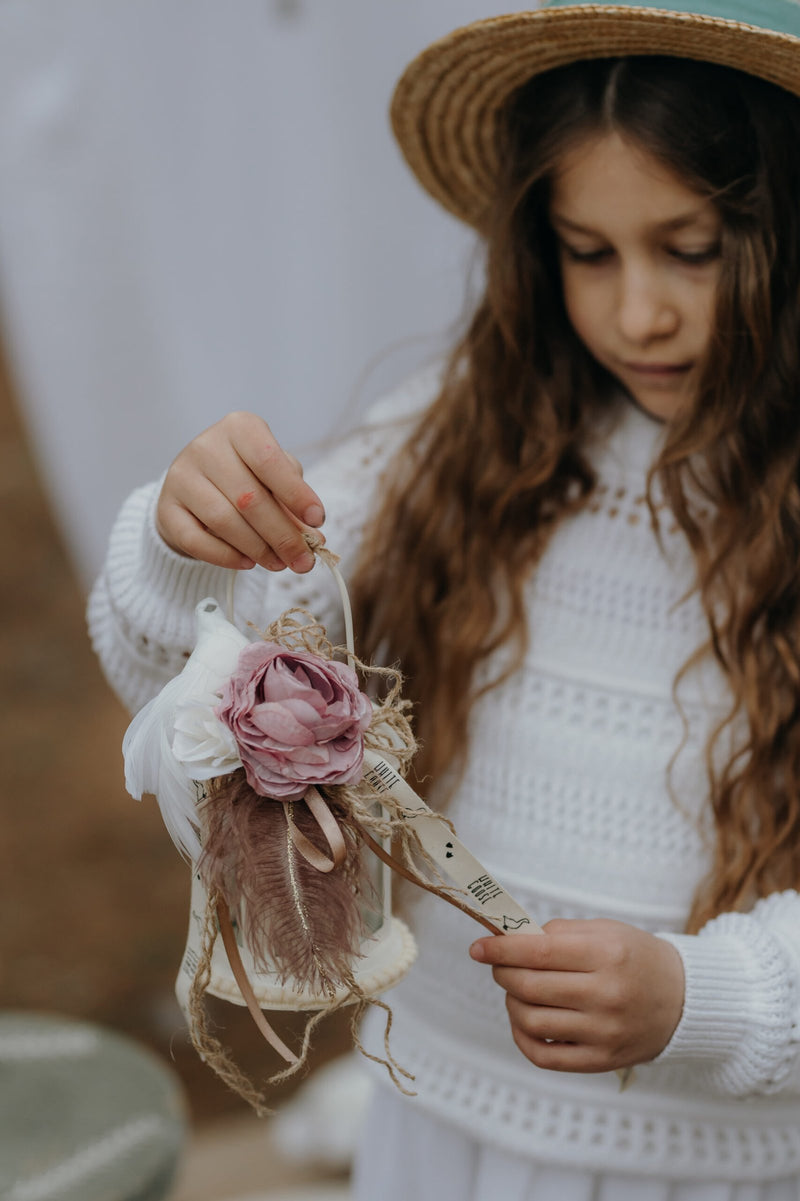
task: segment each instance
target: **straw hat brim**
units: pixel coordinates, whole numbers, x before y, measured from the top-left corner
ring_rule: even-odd
[[[614,5],[584,5],[494,17],[462,28],[428,47],[406,69],[396,87],[391,106],[392,127],[405,158],[424,188],[451,213],[478,229],[484,228],[497,176],[497,117],[511,93],[535,75],[578,60],[623,55],[667,55],[706,61],[743,70],[800,95],[800,38],[731,20],[665,10]]]

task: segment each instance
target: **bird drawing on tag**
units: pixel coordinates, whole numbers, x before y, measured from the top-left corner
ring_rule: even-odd
[[[517,919],[511,918],[504,914],[502,920],[503,930],[507,932],[520,929],[522,926],[530,924],[530,920],[526,917]]]

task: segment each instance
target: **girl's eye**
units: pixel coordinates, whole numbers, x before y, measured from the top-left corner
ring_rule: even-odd
[[[599,249],[590,251],[582,251],[570,246],[566,242],[561,242],[561,248],[566,258],[573,262],[587,264],[592,264],[604,262],[613,255],[613,250],[609,247]]]
[[[562,241],[560,244],[563,255],[570,262],[589,265],[606,263],[615,253],[612,247],[604,247],[592,250],[581,250]],[[690,266],[698,266],[710,263],[717,259],[720,253],[720,243],[715,243],[710,246],[697,250],[684,250],[674,247],[668,247],[666,251],[670,257]]]
[[[668,251],[671,257],[689,265],[703,265],[711,262],[718,258],[720,253],[720,243],[716,243],[699,251],[687,251],[673,248]]]

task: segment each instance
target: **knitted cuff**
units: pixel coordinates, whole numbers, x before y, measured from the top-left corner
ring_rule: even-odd
[[[114,526],[104,570],[91,592],[87,614],[92,641],[110,685],[130,711],[135,712],[168,680],[182,669],[195,641],[194,606],[209,594],[224,604],[227,581],[227,571],[177,555],[162,541],[155,528],[154,511],[160,488],[158,484],[137,489],[125,502]]]
[[[135,527],[141,528],[141,556],[139,580],[142,592],[181,608],[191,608],[194,621],[193,606],[209,595],[224,603],[229,573],[226,569],[180,555],[169,547],[160,536],[156,527],[156,508],[162,481],[144,491],[146,495],[141,498],[145,505],[144,522],[140,511],[130,514]],[[138,496],[134,493],[131,502]]]
[[[698,1061],[719,1091],[735,1096],[777,1091],[788,1074],[793,1056],[791,1041],[794,984],[784,950],[768,929],[748,915],[728,914],[708,925],[698,936],[668,933],[658,935],[676,947],[683,961],[685,977],[685,998],[682,1016],[670,1042],[654,1062]]]

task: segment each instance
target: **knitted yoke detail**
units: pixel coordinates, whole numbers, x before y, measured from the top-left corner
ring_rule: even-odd
[[[581,1075],[540,1071],[512,1044],[503,995],[485,966],[470,960],[467,949],[479,930],[468,918],[424,894],[409,900],[420,948],[419,962],[392,994],[394,1055],[416,1075],[417,1105],[506,1150],[548,1162],[677,1178],[768,1180],[800,1172],[800,896],[790,891],[759,902],[749,914],[724,914],[695,936],[682,934],[696,889],[709,867],[711,851],[704,752],[709,733],[730,705],[725,681],[710,654],[682,678],[677,703],[672,691],[677,672],[708,638],[707,623],[693,586],[694,565],[683,535],[660,508],[662,545],[655,538],[645,497],[647,475],[664,428],[622,400],[614,421],[586,450],[599,481],[587,506],[559,526],[525,589],[530,633],[528,650],[504,684],[487,692],[472,709],[467,767],[447,810],[461,836],[539,924],[555,918],[605,918],[627,922],[671,940],[683,959],[687,984],[683,1015],[670,1043],[654,1063],[637,1066],[635,1084],[621,1094],[615,1074]],[[116,524],[106,566],[89,604],[92,635],[111,684],[133,709],[145,702],[180,666],[193,641],[193,607],[209,592],[225,601],[225,573],[174,555],[159,540],[152,522],[157,486],[133,494]],[[436,380],[421,376],[373,411],[363,429],[307,474],[327,507],[326,536],[348,575],[354,565],[363,526],[379,499],[381,475],[409,430],[409,417],[434,398]],[[236,591],[237,622],[264,626],[286,607],[308,606],[337,639],[340,604],[328,572],[320,566],[308,575],[241,572]],[[365,1042],[380,1054],[383,1030],[378,1021],[366,1023]],[[481,670],[494,679],[513,652],[506,646]]]

